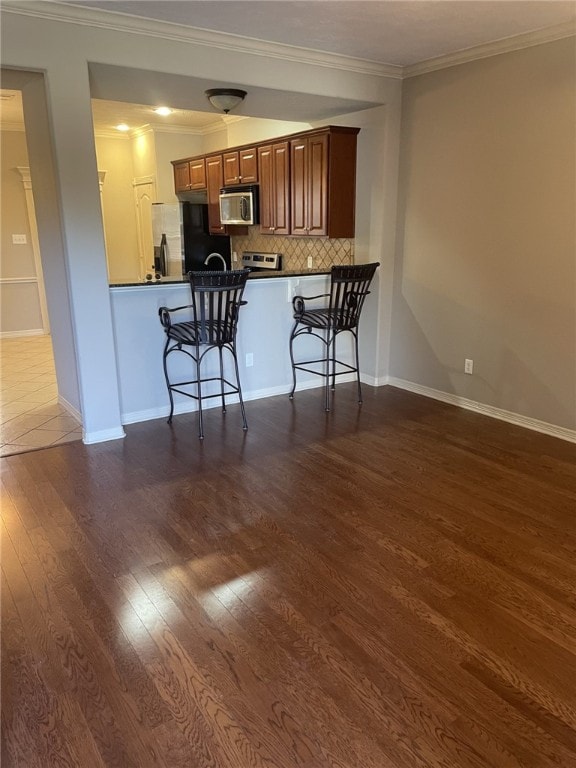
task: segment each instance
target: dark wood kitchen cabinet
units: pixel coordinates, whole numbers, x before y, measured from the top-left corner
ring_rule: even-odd
[[[223,169],[223,159],[222,155],[215,155],[206,158],[206,170],[207,192],[209,231],[214,234],[222,234],[226,233],[226,228],[221,222],[219,204],[219,196],[220,190],[223,185],[224,174]]]
[[[245,149],[232,151],[223,153],[224,173],[224,186],[231,186],[239,184],[252,184],[258,182],[257,163],[257,151],[255,147]]]
[[[291,187],[291,234],[301,236],[327,236],[333,238],[354,238],[355,216],[355,189],[357,129],[331,127],[323,131],[290,140]]]
[[[335,126],[327,126],[304,132],[227,150],[221,153],[173,161],[176,194],[207,188],[210,230],[214,234],[242,234],[247,228],[226,227],[221,224],[219,212],[219,191],[222,186],[260,183],[260,227],[263,234],[306,236],[321,236],[333,238],[354,238],[355,224],[356,149],[358,128]]]
[[[206,189],[206,176],[205,161],[203,157],[198,159],[174,164],[175,193],[193,190],[202,190]]]
[[[260,183],[260,226],[262,234],[286,235],[290,233],[289,202],[289,143],[285,141],[258,147],[258,171]]]

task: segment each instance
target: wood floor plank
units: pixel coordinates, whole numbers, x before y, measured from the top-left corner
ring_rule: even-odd
[[[204,443],[198,442],[196,414],[128,426],[126,440],[90,446],[65,445],[6,458],[2,467],[2,764],[10,768],[518,768],[566,768],[576,764],[576,446],[389,387],[365,390],[363,407],[358,407],[354,385],[338,385],[333,410],[325,414],[317,389],[247,404],[249,432],[236,428],[237,406],[207,411]]]

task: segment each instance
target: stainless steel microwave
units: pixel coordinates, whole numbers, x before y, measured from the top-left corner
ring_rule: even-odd
[[[250,225],[258,223],[258,186],[237,186],[221,188],[219,197],[220,215],[221,223],[225,225]]]

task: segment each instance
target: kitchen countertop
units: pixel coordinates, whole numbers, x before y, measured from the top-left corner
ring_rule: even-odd
[[[249,280],[256,279],[271,278],[300,277],[314,275],[325,275],[330,274],[330,269],[308,270],[270,270],[252,271],[249,276]],[[110,283],[110,288],[117,288],[134,287],[175,285],[186,284],[189,282],[186,275],[181,277],[164,277],[159,280],[147,281],[137,281],[129,279],[117,280]]]

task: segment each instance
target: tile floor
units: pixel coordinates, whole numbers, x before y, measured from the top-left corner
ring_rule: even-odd
[[[51,337],[47,335],[4,339],[0,339],[1,384],[0,397],[0,457],[82,439],[82,425],[59,404],[51,341]]]

